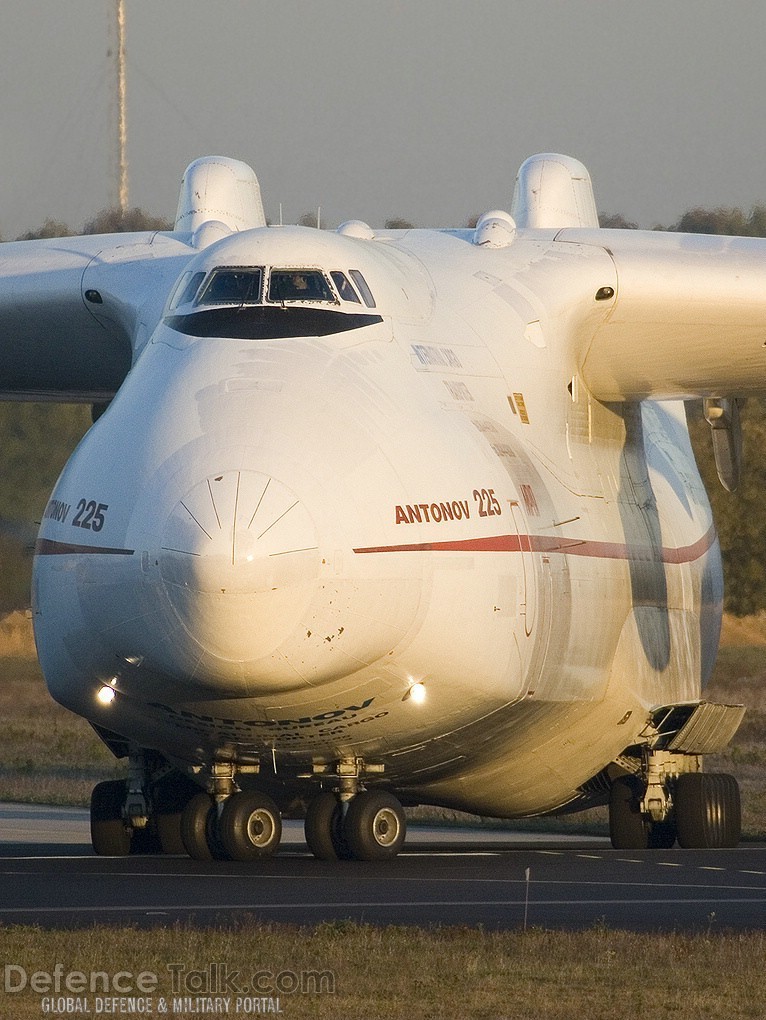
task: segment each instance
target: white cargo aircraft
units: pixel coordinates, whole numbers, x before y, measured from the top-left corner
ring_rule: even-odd
[[[36,549],[32,607],[40,661],[53,698],[88,720],[115,755],[129,758],[128,780],[97,785],[91,807],[93,846],[102,855],[149,849],[244,862],[276,851],[283,814],[305,805],[307,845],[319,859],[394,857],[406,836],[403,805],[440,805],[508,819],[609,804],[613,844],[622,848],[736,845],[740,827],[739,792],[732,776],[702,772],[702,755],[724,749],[742,719],[743,708],[706,703],[701,693],[716,656],[722,605],[722,567],[710,508],[691,452],[682,399],[704,399],[722,482],[733,488],[739,472],[738,399],[763,390],[766,379],[766,241],[599,229],[588,172],[570,157],[543,153],[521,166],[510,212],[488,211],[474,229],[389,231],[350,220],[334,232],[266,225],[256,176],[241,162],[212,156],[193,163],[184,175],[174,231],[7,243],[0,248],[0,390],[4,399],[90,401],[97,419],[67,464],[45,509]]]

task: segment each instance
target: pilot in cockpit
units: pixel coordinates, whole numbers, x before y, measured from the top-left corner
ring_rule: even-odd
[[[273,301],[333,301],[334,297],[322,273],[318,270],[309,270],[292,269],[288,270],[272,270],[269,291],[269,299]]]

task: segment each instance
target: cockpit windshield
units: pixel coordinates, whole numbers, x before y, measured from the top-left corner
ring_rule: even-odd
[[[221,268],[213,270],[204,288],[196,301],[197,305],[214,304],[251,304],[260,303],[261,295],[263,271],[259,266],[254,268]]]
[[[336,270],[327,275],[321,269],[300,267],[290,268],[248,267],[216,267],[206,275],[201,272],[184,274],[176,287],[169,303],[169,311],[192,302],[195,307],[218,305],[261,305],[273,303],[284,306],[289,303],[364,304],[371,308],[375,308],[375,302],[361,273],[357,270],[350,270],[346,273]]]
[[[326,273],[318,267],[218,266],[207,273],[188,271],[180,278],[170,298],[164,323],[172,329],[190,336],[236,339],[275,339],[285,337],[319,337],[361,328],[382,322],[382,317],[368,310],[375,308],[375,301],[363,276],[358,270],[331,270]]]
[[[269,282],[268,300],[274,302],[299,301],[309,302],[320,301],[337,303],[337,299],[323,273],[319,270],[299,269],[278,270],[272,269]]]

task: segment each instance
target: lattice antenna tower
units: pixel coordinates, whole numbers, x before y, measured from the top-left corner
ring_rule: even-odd
[[[117,105],[118,109],[117,122],[118,174],[118,202],[122,215],[126,213],[129,199],[128,184],[126,94],[125,24],[125,0],[115,0],[115,9],[117,33]]]

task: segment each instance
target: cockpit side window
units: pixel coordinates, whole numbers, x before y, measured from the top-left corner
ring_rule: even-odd
[[[259,267],[251,268],[221,268],[213,270],[197,301],[197,305],[220,304],[252,304],[260,302],[261,294],[263,270]]]
[[[344,273],[338,271],[334,271],[330,274],[342,300],[352,302],[359,304],[361,303],[360,299],[356,291]]]
[[[360,271],[352,269],[349,274],[361,293],[364,303],[370,308],[376,308],[376,302],[364,277]]]
[[[335,296],[322,271],[307,269],[273,270],[270,275],[268,299],[273,302],[300,301],[310,302],[319,301],[337,303]]]
[[[169,304],[169,310],[185,304],[191,302],[194,298],[206,274],[202,271],[193,274],[187,271],[182,276],[177,285]]]

